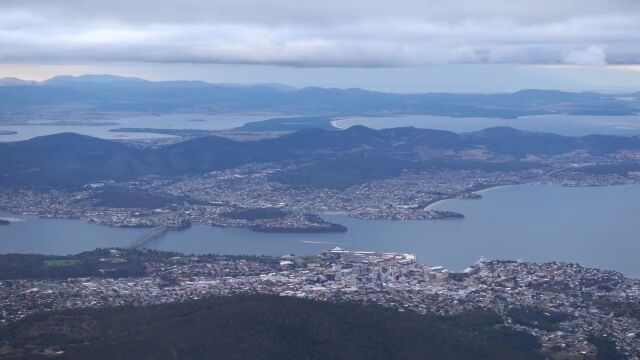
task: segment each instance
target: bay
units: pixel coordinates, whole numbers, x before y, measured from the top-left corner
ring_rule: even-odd
[[[105,118],[92,125],[90,121],[86,121],[86,125],[75,124],[71,125],[61,125],[51,121],[39,121],[35,124],[27,125],[0,125],[0,130],[17,132],[17,134],[1,135],[0,140],[4,142],[26,140],[34,137],[66,132],[71,132],[106,139],[144,139],[173,137],[164,134],[137,132],[110,132],[111,129],[122,128],[184,129],[213,130],[221,130],[239,127],[248,122],[264,120],[276,116],[265,114],[212,114],[190,113],[177,113],[173,114],[147,115],[117,118]],[[100,123],[118,123],[107,125],[97,125]]]
[[[483,117],[453,118],[445,116],[423,115],[390,116],[380,117],[351,117],[333,121],[334,126],[341,128],[346,128],[356,125],[362,125],[376,129],[412,126],[418,128],[424,128],[457,132],[467,132],[478,131],[489,127],[506,126],[528,131],[541,132],[549,132],[567,136],[581,136],[593,134],[602,134],[632,136],[640,134],[640,115],[616,116],[554,114],[552,115],[545,115],[525,116],[514,119],[487,118]]]
[[[580,136],[592,134],[605,134],[630,136],[640,134],[640,115],[618,116],[601,116],[557,114],[555,115],[545,115],[525,116],[515,119],[506,119],[479,117],[455,118],[444,116],[418,115],[368,117],[352,117],[337,119],[332,123],[339,128],[346,128],[356,125],[362,125],[376,129],[406,126],[461,132],[470,132],[498,126],[508,126],[523,130],[541,132],[550,132],[570,136]],[[110,132],[111,129],[120,128],[192,129],[205,130],[224,130],[242,126],[248,122],[258,121],[281,116],[270,114],[218,114],[176,113],[172,114],[150,115],[105,119],[98,122],[114,122],[118,125],[93,125],[89,122],[85,125],[60,125],[53,122],[39,121],[37,125],[0,125],[0,130],[17,132],[18,134],[0,135],[0,141],[16,141],[29,139],[34,137],[64,132],[72,132],[107,139],[142,139],[170,137],[170,135],[151,133]]]

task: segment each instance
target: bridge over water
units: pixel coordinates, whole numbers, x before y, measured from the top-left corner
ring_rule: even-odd
[[[139,249],[143,248],[150,242],[160,237],[165,234],[170,229],[166,226],[158,226],[153,228],[149,231],[143,234],[137,238],[131,243],[130,243],[128,247],[134,249]]]

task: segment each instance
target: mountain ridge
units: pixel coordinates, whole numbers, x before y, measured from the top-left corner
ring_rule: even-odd
[[[336,116],[354,115],[425,114],[455,117],[480,117],[513,118],[528,115],[562,114],[627,115],[640,112],[640,96],[636,93],[615,95],[590,92],[569,92],[554,90],[527,89],[512,93],[468,94],[436,93],[401,94],[354,88],[291,87],[279,84],[218,84],[199,81],[151,81],[138,78],[105,75],[60,76],[36,83],[28,83],[12,80],[0,87],[0,110],[6,114],[54,112],[59,111],[84,113],[89,112],[156,112],[163,113],[184,111],[222,113],[250,111],[273,112],[285,115]]]
[[[355,126],[345,130],[337,131],[306,129],[275,138],[241,142],[217,136],[201,137],[157,148],[140,149],[118,142],[70,133],[55,134],[18,142],[0,143],[0,186],[79,186],[89,182],[104,179],[128,179],[147,175],[174,176],[200,174],[210,171],[228,169],[252,163],[272,163],[298,161],[325,164],[325,171],[331,172],[333,161],[345,168],[364,166],[362,172],[373,166],[383,167],[390,171],[380,171],[381,176],[396,174],[404,168],[419,170],[431,166],[487,166],[492,167],[521,165],[532,166],[536,164],[521,161],[529,155],[553,156],[582,150],[595,155],[605,155],[624,150],[640,151],[640,138],[632,136],[596,135],[577,137],[523,131],[505,127],[490,128],[476,132],[460,134],[448,131],[410,128],[398,128],[375,130],[362,126]],[[465,152],[481,150],[487,159],[470,162],[464,156]]]

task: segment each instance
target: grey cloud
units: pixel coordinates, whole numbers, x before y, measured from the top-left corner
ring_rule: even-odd
[[[243,22],[269,24],[296,23],[329,23],[388,17],[395,18],[408,17],[431,21],[463,21],[481,18],[508,18],[518,22],[528,23],[561,21],[568,18],[575,17],[637,13],[640,9],[640,2],[633,0],[542,0],[535,1],[521,0],[446,0],[400,0],[396,1],[382,0],[181,0],[113,0],[106,1],[93,0],[3,0],[0,4],[0,8],[9,9],[26,9],[48,16],[63,17],[70,20],[95,19],[116,19],[124,21],[141,22]]]
[[[42,60],[74,60],[268,64],[295,66],[365,67],[417,66],[432,63],[499,63],[600,65],[608,63],[640,64],[640,0],[542,0],[536,1],[494,0],[460,1],[406,0],[402,1],[358,0],[345,1],[267,0],[204,1],[130,0],[93,1],[67,0],[3,0],[0,5],[0,61],[11,62]]]
[[[567,55],[565,59],[567,63],[579,65],[606,65],[606,58],[605,52],[603,48],[599,46],[590,46],[590,47],[572,52]]]

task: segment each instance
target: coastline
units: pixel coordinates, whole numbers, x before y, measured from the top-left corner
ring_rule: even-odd
[[[435,201],[423,208],[423,210],[435,210],[435,207],[439,204],[444,202],[447,201],[455,199],[456,198],[445,198],[447,199],[443,199]]]
[[[504,188],[520,185],[525,185],[523,184],[510,184],[506,185],[498,185],[485,188],[480,190],[470,192],[472,193],[481,194],[499,189]],[[437,210],[436,208],[438,204],[448,201],[453,200],[457,200],[461,198],[455,197],[450,197],[452,198],[447,198],[435,201],[423,208],[423,210]]]
[[[345,127],[340,126],[337,124],[341,121],[345,120],[347,118],[341,118],[339,119],[331,120],[330,122],[331,126],[339,130],[343,130],[347,128]]]
[[[481,190],[475,191],[474,192],[478,194],[480,194],[491,191],[503,188],[511,187],[519,185],[525,185],[525,183],[521,184],[515,184],[501,185],[489,187]]]

